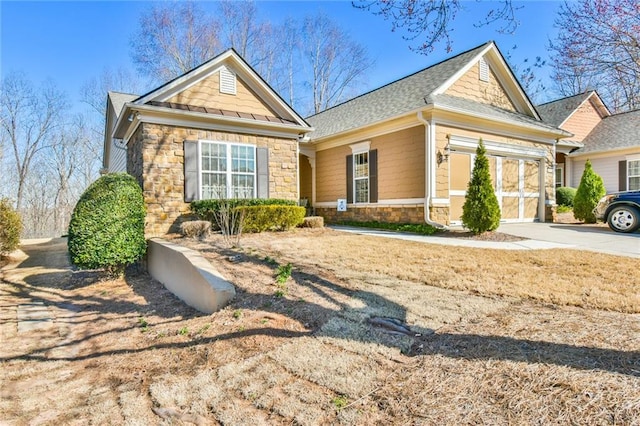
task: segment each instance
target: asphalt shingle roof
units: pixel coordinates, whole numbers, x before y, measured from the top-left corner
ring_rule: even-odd
[[[547,123],[542,122],[534,118],[518,113],[506,110],[499,107],[488,104],[482,103],[468,99],[444,94],[428,97],[429,103],[433,103],[437,106],[459,109],[482,115],[498,120],[516,123],[533,128],[549,131],[558,131],[558,128]]]
[[[560,99],[554,101],[539,105],[535,107],[544,122],[552,126],[559,127],[593,92],[594,91],[589,91],[580,94]]]
[[[584,147],[576,151],[576,154],[634,147],[640,147],[640,110],[635,110],[606,117],[591,131],[583,141]]]
[[[489,42],[413,74],[369,92],[307,118],[307,120],[316,130],[310,134],[312,140],[339,133],[394,117],[425,106],[429,102],[426,98],[492,42]]]
[[[116,121],[120,114],[125,103],[131,102],[139,97],[136,95],[125,93],[110,91],[108,93],[109,100],[110,99],[115,110],[115,119]]]

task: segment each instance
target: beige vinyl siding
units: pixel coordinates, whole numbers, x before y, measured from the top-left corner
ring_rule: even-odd
[[[198,106],[230,110],[231,111],[277,116],[277,114],[273,111],[237,76],[237,94],[235,95],[220,93],[220,83],[219,72],[216,72],[205,79],[190,87],[167,100],[169,102]]]
[[[424,198],[425,193],[425,126],[418,126],[412,128],[392,133],[371,139],[371,149],[378,149],[378,200],[397,199]]]
[[[619,161],[626,161],[626,155],[628,155],[632,152],[626,153],[620,153],[606,157],[591,158],[591,163],[595,172],[602,177],[607,193],[615,192],[619,191],[619,178],[618,174],[619,170]],[[577,188],[579,186],[586,162],[586,158],[582,159],[574,159],[572,163],[572,173],[570,186]],[[640,154],[640,148],[637,148],[636,153]]]
[[[507,110],[516,112],[516,108],[509,98],[506,92],[499,82],[490,66],[489,67],[489,82],[484,82],[479,79],[479,63],[475,63],[470,69],[450,86],[445,92],[445,94],[470,99],[475,101],[500,107]]]
[[[347,145],[317,152],[316,157],[316,202],[335,202],[340,198],[347,199],[346,174],[346,156],[350,155],[352,151]]]
[[[590,100],[579,107],[562,126],[562,129],[575,134],[570,140],[582,141],[602,119]]]

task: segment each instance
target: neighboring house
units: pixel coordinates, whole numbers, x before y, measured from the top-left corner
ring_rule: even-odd
[[[488,153],[492,177],[504,221],[551,220],[554,197],[554,167],[556,142],[572,134],[543,122],[493,42],[489,42],[459,55],[307,118],[308,122],[316,128],[308,145],[301,147],[300,194],[309,199],[317,212],[331,221],[350,220],[374,220],[392,222],[432,223],[445,225],[460,223],[461,213],[479,139],[482,138]],[[338,211],[339,201],[346,201],[346,211]]]
[[[174,231],[189,212],[189,202],[199,199],[218,198],[281,198],[295,200],[299,199],[298,178],[298,144],[313,129],[268,86],[266,82],[233,50],[228,50],[211,60],[145,95],[137,97],[112,92],[108,94],[104,154],[104,172],[126,171],[135,177],[141,185],[147,210],[146,235],[150,237]]]
[[[538,106],[537,109],[544,121],[574,134],[572,138],[558,142],[556,161],[556,187],[563,186],[577,187],[579,185],[586,161],[590,160],[594,169],[603,179],[607,193],[632,189],[640,189],[640,111],[634,111],[612,115],[594,90],[573,96],[564,98]]]

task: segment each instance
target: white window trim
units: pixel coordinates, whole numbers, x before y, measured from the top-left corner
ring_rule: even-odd
[[[256,145],[213,140],[198,140],[198,146],[197,150],[198,160],[198,199],[203,199],[203,190],[202,179],[203,169],[202,144],[206,143],[224,145],[226,149],[226,191],[225,198],[231,198],[233,175],[253,175],[253,185],[252,198],[256,198],[257,184],[257,160]],[[254,161],[254,168],[253,173],[241,173],[232,171],[232,160],[231,149],[233,146],[246,147],[251,147],[254,153],[253,157]]]
[[[556,188],[565,186],[564,184],[564,180],[565,164],[563,163],[557,163],[555,167],[556,173],[557,173],[557,170],[563,170],[560,174],[560,182],[556,181],[558,180],[556,179],[555,186]],[[556,178],[557,176],[557,174],[553,177]]]
[[[350,149],[351,147],[352,153],[353,155],[362,153],[367,152],[371,151],[370,150],[371,141],[365,141],[358,143],[349,145]]]
[[[369,204],[370,198],[370,161],[369,150],[365,151],[355,152],[352,157],[353,165],[353,183],[352,181],[353,189],[353,204]],[[356,156],[359,155],[367,153],[367,177],[356,177]],[[357,192],[356,181],[367,179],[367,200],[359,202],[357,200]],[[369,144],[371,142],[366,142]]]
[[[640,175],[631,175],[630,171],[631,167],[631,162],[636,162],[636,161],[640,162],[640,155],[632,155],[626,157],[627,169],[627,180],[626,184],[627,190],[631,190],[631,177],[635,178],[640,177]],[[640,188],[636,188],[636,189],[640,189]]]

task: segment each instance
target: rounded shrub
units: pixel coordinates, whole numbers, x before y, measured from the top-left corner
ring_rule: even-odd
[[[0,255],[7,255],[13,251],[18,247],[23,227],[20,216],[14,209],[8,199],[0,199]]]
[[[144,234],[145,210],[141,188],[133,177],[124,173],[106,174],[96,180],[82,195],[75,207],[69,224],[68,245],[71,262],[82,269],[94,269],[103,268],[114,274],[121,274],[126,266],[139,260],[146,253],[146,242]]]
[[[602,179],[593,169],[590,161],[587,159],[581,180],[574,199],[574,204],[573,208],[574,216],[577,220],[582,220],[586,223],[596,223],[596,218],[593,211],[599,200],[607,193]]]
[[[574,203],[574,200],[577,190],[576,188],[568,187],[560,187],[556,189],[556,203],[562,206],[573,207]]]

